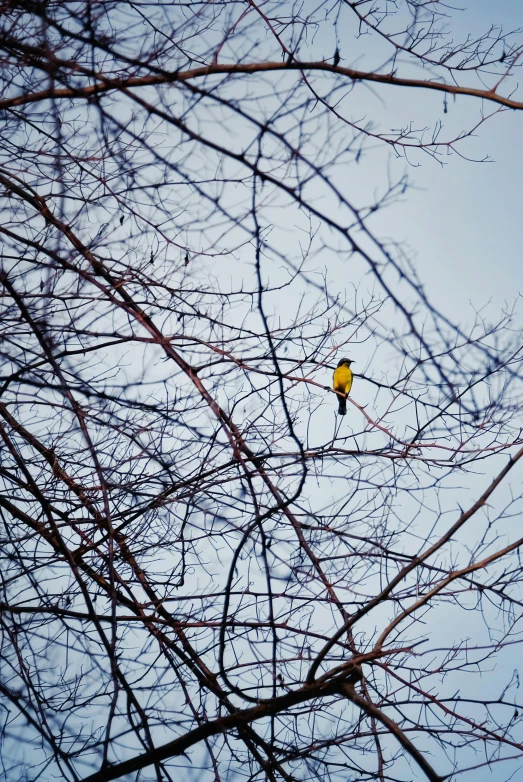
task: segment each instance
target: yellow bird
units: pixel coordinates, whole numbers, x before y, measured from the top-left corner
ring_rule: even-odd
[[[338,411],[339,415],[346,415],[346,397],[350,392],[353,382],[353,373],[350,367],[351,363],[355,363],[352,360],[345,358],[340,360],[333,374],[333,386],[335,391],[338,392],[338,400],[339,404]],[[340,396],[341,392],[344,396]]]

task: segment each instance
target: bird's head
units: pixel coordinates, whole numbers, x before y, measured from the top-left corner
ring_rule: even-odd
[[[346,366],[350,367],[351,363],[355,363],[353,361],[347,358],[342,358],[338,363],[337,367]]]

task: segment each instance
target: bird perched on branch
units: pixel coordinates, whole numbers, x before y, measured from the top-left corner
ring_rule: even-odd
[[[346,415],[346,398],[351,389],[353,381],[353,374],[350,366],[353,361],[349,359],[345,358],[340,360],[333,374],[333,386],[335,391],[338,392],[338,400],[339,404],[338,411],[339,415]]]

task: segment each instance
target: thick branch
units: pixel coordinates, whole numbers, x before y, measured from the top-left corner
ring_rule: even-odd
[[[481,89],[425,79],[402,78],[393,74],[381,74],[370,71],[362,71],[331,64],[323,61],[309,62],[293,62],[276,62],[213,64],[185,71],[164,72],[143,76],[117,78],[101,77],[97,83],[81,88],[50,88],[6,99],[0,101],[0,109],[6,109],[50,99],[92,98],[97,95],[118,90],[183,82],[208,76],[217,75],[253,74],[276,71],[326,72],[346,77],[354,82],[360,81],[378,83],[412,88],[433,90],[456,96],[461,95],[478,98],[517,110],[523,110],[523,101],[519,101],[500,95],[493,89]]]
[[[334,694],[339,687],[338,683],[329,682],[310,686],[306,685],[295,691],[273,699],[251,708],[210,721],[178,738],[159,747],[153,751],[144,753],[121,763],[107,767],[83,779],[82,782],[107,782],[140,770],[148,766],[180,755],[196,744],[209,737],[243,727],[257,720],[275,715],[286,711],[296,705],[318,697],[324,697]]]

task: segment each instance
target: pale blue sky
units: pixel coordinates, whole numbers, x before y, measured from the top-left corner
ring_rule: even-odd
[[[426,155],[413,155],[418,167],[410,166],[402,159],[395,159],[384,144],[365,155],[361,163],[341,166],[335,177],[346,178],[346,189],[358,207],[367,202],[374,192],[382,189],[390,174],[394,180],[407,171],[412,187],[392,206],[376,214],[371,223],[376,233],[407,245],[430,299],[451,319],[462,324],[473,320],[474,310],[490,302],[486,312],[494,321],[506,302],[510,304],[523,292],[520,252],[521,194],[523,114],[506,110],[478,129],[477,137],[459,146],[462,153],[478,159],[490,156],[492,163],[473,163],[451,154],[442,166]],[[442,139],[472,126],[480,118],[481,102],[468,98],[448,102],[448,113],[444,115],[442,95],[415,90],[384,86],[372,90],[359,84],[347,104],[355,116],[368,115],[381,123],[382,129],[398,128],[411,121],[422,128],[444,119]],[[452,28],[458,40],[466,32],[482,34],[492,22],[501,20],[507,30],[523,25],[523,0],[470,0],[467,13],[453,12]],[[477,640],[488,634],[479,614],[458,612],[445,604],[434,612],[431,645],[442,639],[450,642],[468,636]],[[310,390],[314,414],[306,405],[299,411],[301,430],[323,442],[330,438],[337,420],[333,396],[320,387]],[[348,262],[329,249],[309,264],[320,273],[325,262],[333,291],[349,295],[360,271],[360,261]],[[458,501],[464,505],[488,484],[488,475],[459,476],[460,491],[443,494],[442,504],[434,509],[447,513],[442,524],[455,515]],[[304,213],[292,207],[279,216],[281,234],[273,228],[274,244],[283,236],[289,256],[295,258],[302,236],[296,227],[299,218],[306,225]],[[351,345],[351,357],[357,358],[356,370],[380,381],[387,366],[376,357],[368,343]],[[496,694],[519,662],[519,649],[515,645],[499,656],[496,672],[484,678],[484,687],[490,686]],[[354,398],[372,413],[376,387],[358,378],[354,388]],[[269,300],[283,303],[281,318],[293,321],[301,299],[289,300],[287,290]],[[218,269],[226,287],[228,273],[238,275],[239,262],[236,257],[212,262],[213,271]],[[366,426],[360,414],[353,407],[342,423],[344,435]],[[507,778],[510,770],[509,764],[475,774],[475,782]],[[252,274],[252,246],[245,245],[237,252],[246,275]],[[264,261],[264,275],[289,275],[278,257],[273,264]],[[347,65],[352,65],[357,45],[347,37],[342,54]],[[463,534],[463,550],[469,534],[474,540],[487,515],[477,519]],[[311,480],[311,495],[321,506],[324,489]],[[226,407],[229,403],[226,384],[216,392],[219,401]],[[331,383],[331,373],[322,367],[317,381]],[[464,687],[477,686],[478,678],[460,676]],[[508,487],[495,496],[492,506],[501,507]],[[233,196],[250,204],[248,192],[237,189]],[[455,683],[448,676],[441,691],[452,693]],[[418,522],[427,529],[434,519],[429,512]],[[372,40],[369,36],[357,46],[368,46],[371,55]],[[384,409],[390,404],[384,393],[378,403]],[[324,55],[333,54],[333,47],[325,40]],[[411,512],[405,504],[398,511],[398,518]],[[404,413],[398,411],[395,426],[402,426]],[[211,372],[202,372],[203,382],[211,384]],[[339,481],[337,491],[346,492],[346,482]],[[303,347],[295,345],[297,359],[302,357]],[[369,620],[370,633],[376,620],[376,611]],[[260,406],[260,401],[252,396],[250,404]],[[483,469],[487,472],[494,469],[489,462]],[[220,131],[225,136],[230,130],[225,126]],[[220,130],[215,128],[212,137],[219,137]],[[185,588],[192,591],[195,584],[189,583]],[[209,428],[215,423],[209,414]],[[521,481],[521,469],[514,481]],[[521,522],[513,519],[514,528]]]
[[[523,169],[523,115],[514,111],[505,111],[481,125],[473,139],[469,139],[459,149],[476,160],[489,156],[493,162],[478,164],[451,155],[442,167],[427,157],[419,159],[419,168],[407,168],[409,179],[416,189],[407,193],[402,204],[382,216],[384,230],[398,240],[404,239],[412,248],[422,280],[438,304],[452,317],[456,315],[461,319],[469,302],[481,307],[490,300],[496,309],[513,300],[523,291],[523,275],[519,237],[523,211],[522,183]],[[482,104],[470,97],[448,102],[448,115],[442,116],[442,96],[404,89],[381,93],[386,100],[392,127],[395,121],[441,116],[446,128],[464,129],[480,118]],[[523,2],[508,0],[493,3],[488,0],[474,0],[467,3],[463,13],[453,15],[452,27],[458,39],[460,32],[482,33],[493,23],[501,21],[506,31],[523,26]],[[404,162],[400,160],[394,166],[395,171],[403,170]],[[496,108],[484,104],[485,113]]]

